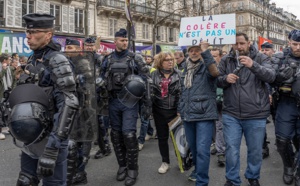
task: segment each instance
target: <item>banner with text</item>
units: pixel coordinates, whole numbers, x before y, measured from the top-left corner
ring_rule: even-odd
[[[189,17],[181,18],[181,24],[180,29],[178,46],[187,46],[198,45],[201,41],[206,41],[212,45],[236,44],[236,21],[235,14],[223,14],[221,15],[213,15],[194,17]]]
[[[29,47],[25,33],[0,33],[0,53],[6,53],[10,54],[13,53],[17,53],[21,56],[30,56],[32,52],[32,51]],[[81,38],[72,37],[60,36],[54,36],[53,38],[54,42],[56,42],[60,44],[62,48],[62,51],[64,51],[66,38],[71,38],[80,41],[82,47],[83,41],[83,39]]]

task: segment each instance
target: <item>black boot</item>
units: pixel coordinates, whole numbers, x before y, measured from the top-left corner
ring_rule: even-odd
[[[73,177],[73,181],[72,184],[75,185],[80,185],[87,184],[87,173],[84,171],[80,172],[76,173],[77,174]]]
[[[293,173],[293,158],[291,153],[289,149],[290,140],[278,137],[277,136],[276,141],[277,149],[282,159],[284,167],[283,179],[284,183],[288,185],[292,184],[294,178]]]
[[[74,176],[76,172],[77,155],[77,145],[75,141],[71,140],[69,140],[68,147],[67,165],[67,186],[71,186],[72,185],[72,181]]]
[[[123,136],[121,131],[111,130],[111,139],[114,149],[117,160],[119,165],[119,169],[117,173],[117,178],[115,178],[119,181],[121,181],[125,180],[127,174],[126,149],[124,142]]]
[[[124,141],[126,146],[127,152],[128,167],[127,176],[125,180],[125,185],[127,186],[131,186],[135,184],[136,183],[136,179],[138,175],[138,151],[139,153],[138,145],[138,141],[135,132],[132,132],[124,134]]]
[[[295,176],[295,186],[300,186],[300,169],[299,171],[300,167],[299,169],[298,167],[297,172]]]

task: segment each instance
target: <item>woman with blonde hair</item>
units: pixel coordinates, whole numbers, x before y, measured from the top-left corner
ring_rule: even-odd
[[[153,99],[152,97],[153,105],[152,110],[157,132],[159,150],[162,157],[162,163],[158,171],[158,172],[162,174],[167,172],[170,167],[169,151],[168,140],[169,136],[169,132],[168,123],[177,116],[177,107],[179,99],[180,93],[180,81],[181,73],[176,67],[175,69],[176,62],[173,54],[169,52],[161,52],[154,57],[154,67],[156,70],[151,73],[151,77],[153,81]]]

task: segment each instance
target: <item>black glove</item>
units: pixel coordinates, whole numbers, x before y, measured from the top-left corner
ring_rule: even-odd
[[[37,171],[38,175],[40,175],[44,177],[48,177],[53,175],[54,174],[54,170],[58,154],[59,150],[57,149],[52,148],[48,148],[46,147],[42,156],[39,158]]]
[[[152,107],[151,106],[147,106],[143,105],[141,109],[141,116],[146,120],[148,120],[152,113]]]
[[[279,69],[279,71],[276,76],[276,80],[277,82],[281,82],[285,81],[289,79],[293,76],[293,70],[292,68],[288,66],[289,67]]]

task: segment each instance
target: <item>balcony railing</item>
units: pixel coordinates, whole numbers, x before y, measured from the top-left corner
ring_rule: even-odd
[[[144,14],[148,16],[153,16],[155,12],[155,9],[147,6],[145,5],[135,3],[131,3],[131,9],[132,13],[139,13]],[[116,0],[98,0],[97,5],[99,7],[109,7],[121,10],[124,10],[125,4],[125,2],[124,1]],[[174,14],[170,16],[169,15],[173,13],[171,12],[170,12],[158,10],[158,14],[157,12],[158,17],[164,17],[169,16],[169,19],[180,21],[180,20],[182,16],[178,14]]]

